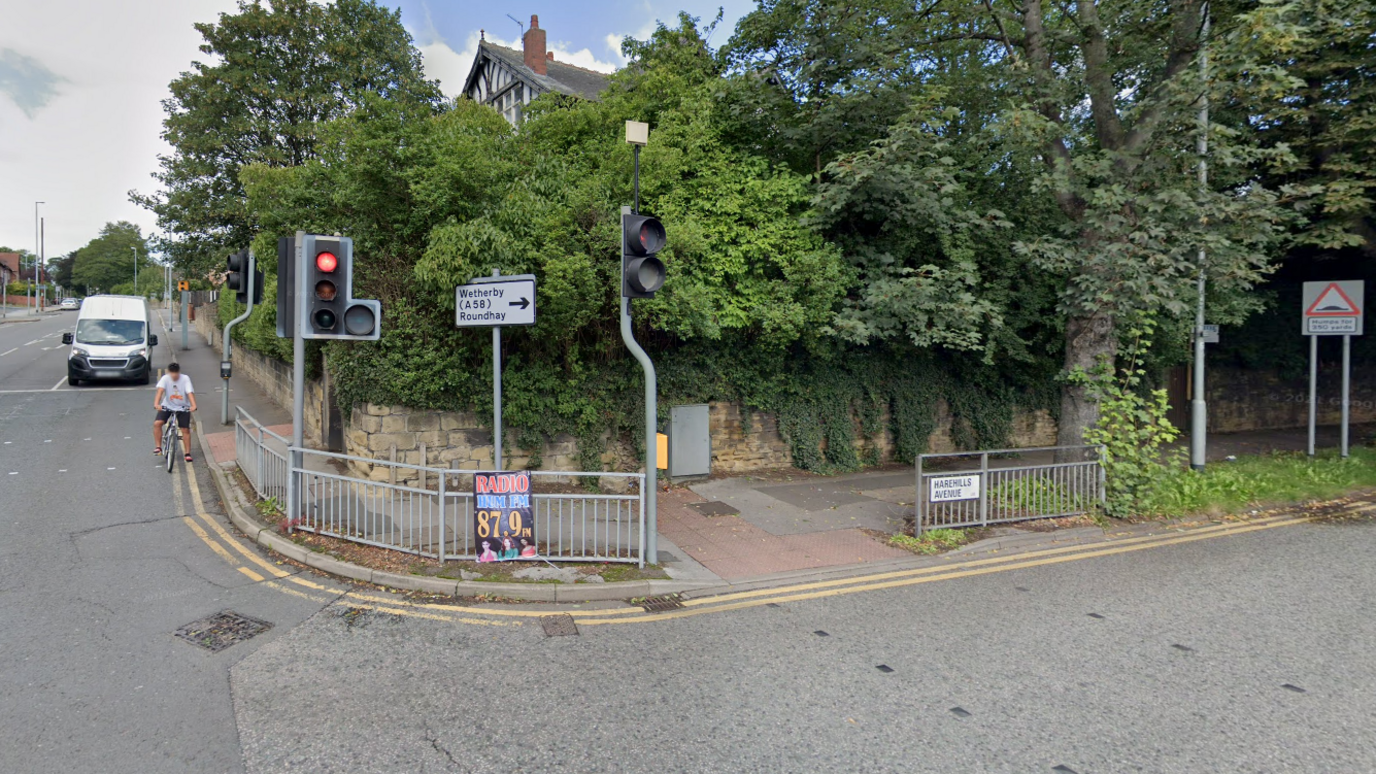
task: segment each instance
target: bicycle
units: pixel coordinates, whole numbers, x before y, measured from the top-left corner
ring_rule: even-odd
[[[162,438],[162,447],[165,458],[167,472],[171,474],[174,464],[174,454],[180,443],[180,436],[175,414],[164,423]]]
[[[181,448],[181,436],[177,411],[172,411],[164,423],[162,433],[161,446],[162,452],[165,457],[167,472],[171,474],[174,464],[174,457]],[[190,424],[190,411],[186,411],[188,419],[188,428]]]

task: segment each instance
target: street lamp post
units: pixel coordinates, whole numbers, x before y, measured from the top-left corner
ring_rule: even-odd
[[[134,289],[135,295],[138,295],[138,255],[136,246],[130,246],[134,253]]]
[[[35,201],[35,257],[41,250],[41,244],[40,227],[38,209],[39,205],[47,203],[42,201]],[[32,280],[26,283],[26,300],[28,303],[29,311],[32,312],[33,303],[32,298]],[[22,275],[22,266],[21,268],[21,277]]]

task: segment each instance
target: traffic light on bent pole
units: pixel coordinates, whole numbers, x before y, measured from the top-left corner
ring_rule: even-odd
[[[304,270],[297,280],[300,303],[299,322],[302,337],[308,339],[375,341],[380,338],[380,301],[352,298],[352,269],[353,255],[351,238],[316,235],[306,235],[304,241]]]
[[[248,249],[229,255],[227,262],[227,269],[225,283],[225,289],[235,291],[235,300],[242,304],[248,304],[248,287],[247,272],[250,254]],[[263,295],[263,272],[255,267],[254,272],[254,305],[261,303]]]
[[[653,298],[656,291],[660,289],[665,281],[666,269],[663,262],[657,255],[667,243],[664,227],[657,218],[631,213],[629,207],[622,207],[622,256],[623,260],[622,283],[622,296],[628,298]]]
[[[247,303],[247,288],[246,271],[248,263],[248,251],[240,251],[227,256],[227,269],[225,279],[225,289],[235,291],[237,301],[241,303]]]

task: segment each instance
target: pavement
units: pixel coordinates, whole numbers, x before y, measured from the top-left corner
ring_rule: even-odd
[[[915,475],[911,468],[890,468],[828,478],[796,471],[713,479],[660,491],[658,504],[660,561],[671,580],[597,584],[492,584],[386,574],[332,559],[328,570],[345,577],[404,588],[456,595],[497,594],[517,599],[576,602],[692,592],[696,594],[724,592],[820,577],[856,575],[886,568],[920,566],[931,560],[885,544],[878,536],[901,530],[915,503]],[[219,351],[191,326],[185,350],[174,320],[167,337],[184,369],[199,386],[200,418],[196,426],[204,457],[223,473],[235,468],[234,430],[219,423],[222,382],[218,377]],[[1215,461],[1269,449],[1304,449],[1304,428],[1211,436],[1208,459]],[[1056,532],[1030,531],[1007,525],[996,528],[992,537],[965,548],[965,553],[1083,542],[1104,537],[1098,527]],[[251,380],[241,375],[230,380],[230,416],[238,406],[278,435],[290,436],[291,414]],[[227,506],[239,529],[264,546],[285,555],[319,563],[324,560],[274,533],[252,510],[242,492],[220,492]],[[1337,445],[1337,427],[1319,427],[1319,446]],[[1353,443],[1369,436],[1376,428],[1354,426]],[[1026,464],[1037,452],[1013,460],[991,461],[991,465]],[[322,459],[307,464],[335,474]],[[216,480],[237,488],[229,476],[217,475]]]

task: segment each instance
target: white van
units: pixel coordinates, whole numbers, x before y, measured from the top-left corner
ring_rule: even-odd
[[[148,385],[151,381],[153,348],[158,344],[157,336],[150,334],[151,326],[148,305],[143,297],[102,295],[86,297],[78,313],[75,331],[62,334],[62,343],[71,345],[68,362],[68,384],[74,386],[85,380],[136,380]]]

